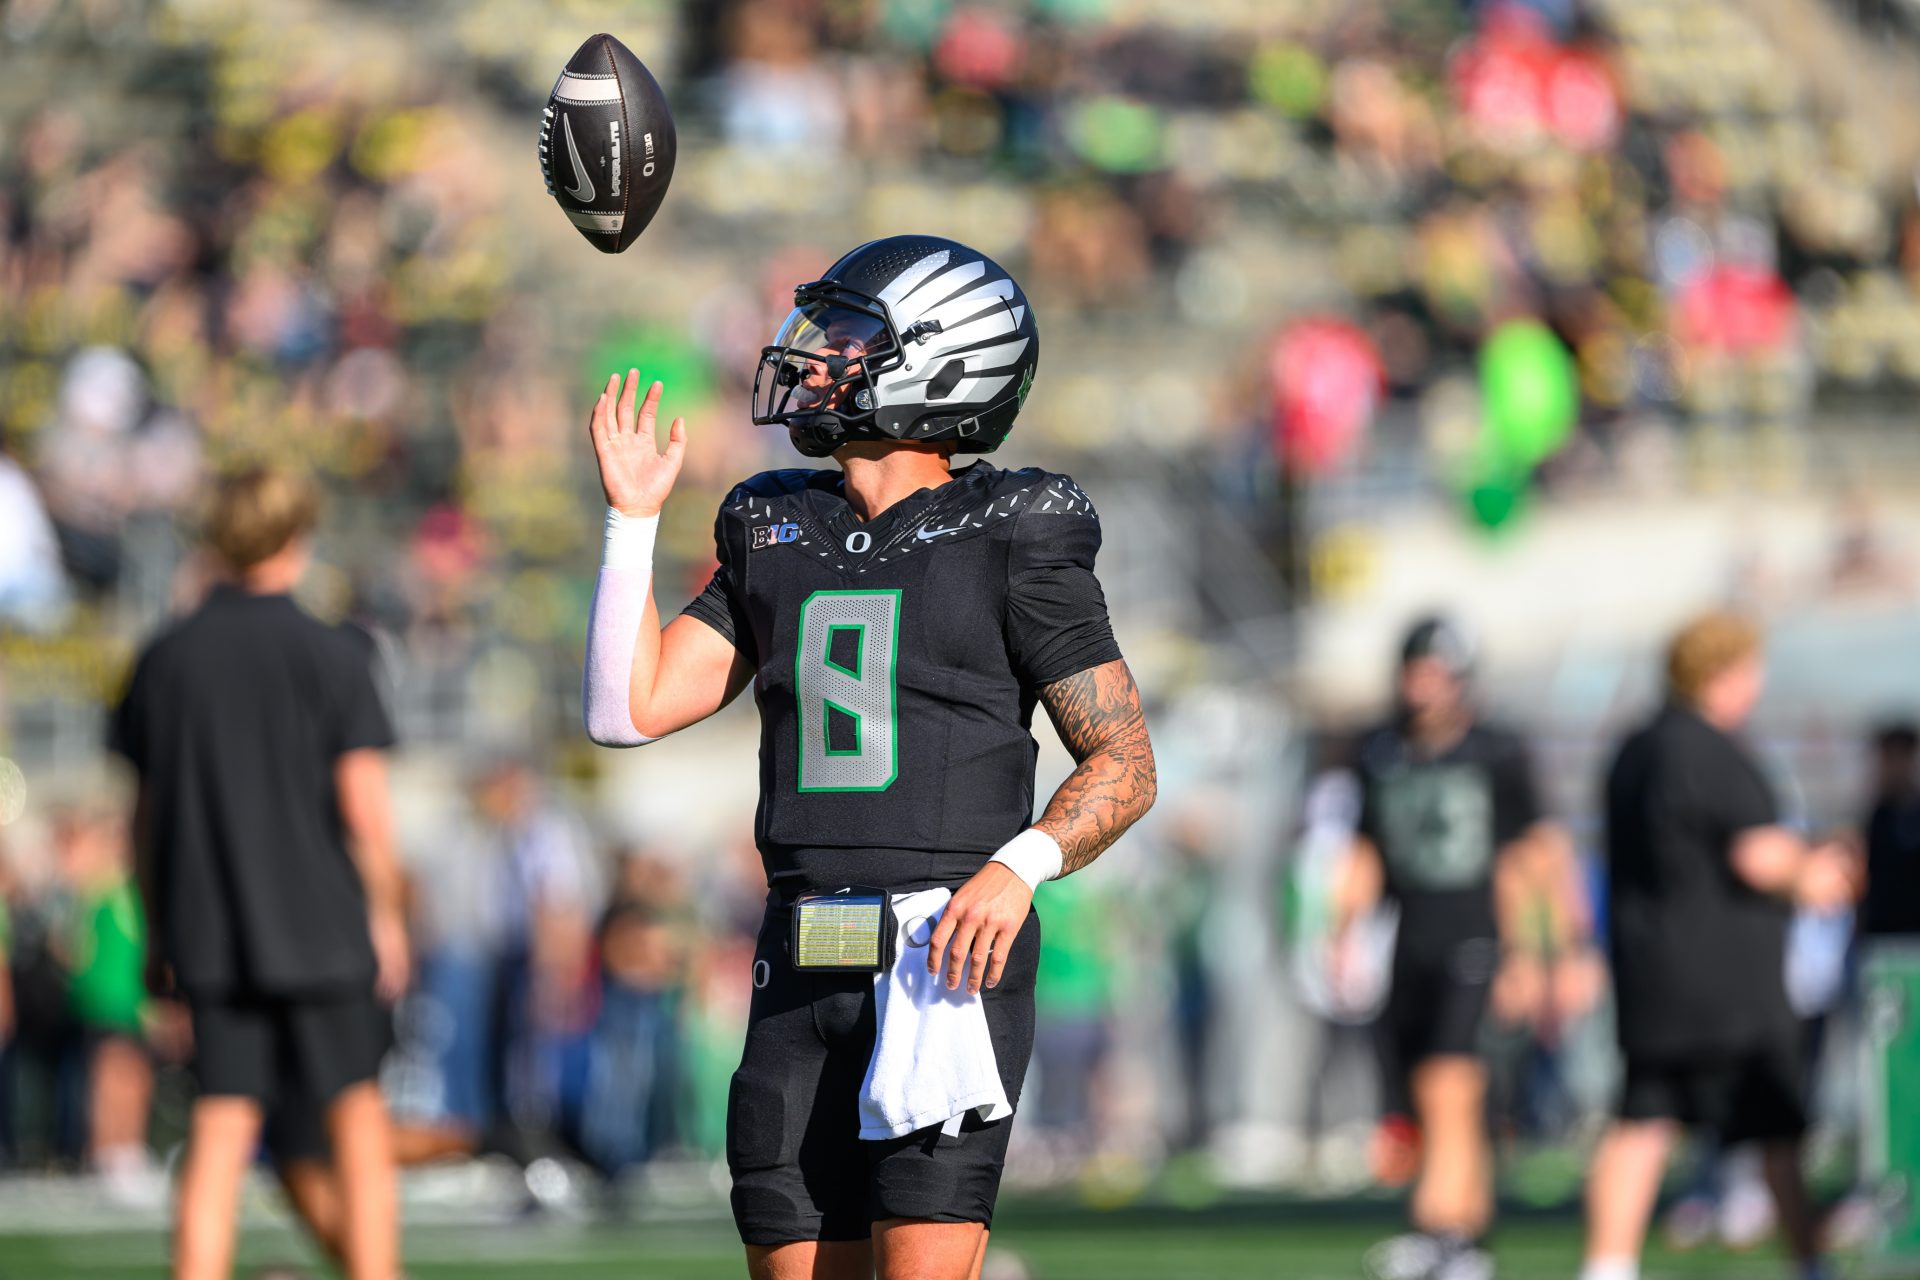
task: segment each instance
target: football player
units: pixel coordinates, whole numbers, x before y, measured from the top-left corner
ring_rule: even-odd
[[[1494,1261],[1482,1243],[1492,1216],[1492,1163],[1485,1118],[1487,1070],[1479,1054],[1480,1025],[1499,976],[1511,986],[1522,965],[1538,969],[1552,955],[1587,953],[1584,903],[1577,903],[1570,844],[1537,802],[1525,748],[1519,738],[1481,722],[1469,694],[1473,651],[1463,630],[1437,616],[1412,626],[1401,647],[1395,718],[1361,738],[1356,759],[1362,794],[1360,822],[1336,909],[1336,947],[1342,947],[1356,920],[1384,896],[1401,907],[1388,999],[1376,1025],[1385,1094],[1409,1109],[1421,1144],[1411,1208],[1414,1230],[1370,1250],[1364,1269],[1376,1280],[1490,1280]],[[1521,922],[1536,901],[1553,923],[1549,940],[1533,938]],[[1501,975],[1503,943],[1509,972]]]
[[[836,459],[839,469],[770,471],[742,482],[723,500],[716,524],[717,569],[705,590],[663,629],[650,590],[653,529],[686,454],[685,423],[675,418],[663,449],[656,442],[657,382],[636,408],[638,373],[608,380],[590,427],[609,510],[606,548],[590,630],[585,700],[589,734],[604,745],[642,745],[702,720],[752,684],[762,723],[757,839],[770,889],[756,956],[749,1030],[730,1095],[727,1142],[735,1219],[755,1278],[979,1275],[1011,1125],[970,1115],[953,1136],[935,1127],[881,1142],[859,1139],[858,1097],[875,1042],[875,974],[801,971],[788,951],[789,913],[798,896],[864,886],[892,894],[947,885],[955,891],[924,949],[926,970],[981,1000],[1005,1095],[1015,1100],[1032,1046],[1037,885],[1088,866],[1152,804],[1156,770],[1137,688],[1114,640],[1093,563],[1102,536],[1092,502],[1066,475],[952,461],[996,449],[1008,435],[1034,380],[1039,336],[1027,298],[1006,271],[980,253],[946,239],[900,235],[860,246],[795,293],[795,307],[757,365],[754,422],[786,428],[801,454]],[[1078,765],[1033,822],[1035,744],[1028,729],[1035,704],[1043,705]]]

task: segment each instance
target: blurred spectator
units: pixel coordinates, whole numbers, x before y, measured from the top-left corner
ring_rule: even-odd
[[[1178,1149],[1204,1148],[1214,1119],[1211,1065],[1218,1029],[1207,928],[1214,919],[1220,887],[1218,825],[1197,807],[1178,816],[1168,841],[1172,864],[1164,890],[1155,896],[1156,910],[1168,932],[1168,957],[1172,987],[1172,1009],[1180,1089],[1174,1140]]]
[[[506,1057],[499,1096],[508,1120],[524,1133],[536,1133],[555,1122],[562,1112],[572,1059],[591,1023],[591,953],[594,923],[603,894],[587,834],[577,814],[549,793],[539,773],[524,759],[508,759],[485,769],[474,791],[482,845],[493,849],[476,860],[500,880],[500,994],[505,998],[505,1021],[498,1034]]]
[[[1872,797],[1864,828],[1867,864],[1867,884],[1860,910],[1859,933],[1864,940],[1920,935],[1920,728],[1905,722],[1886,725],[1875,732],[1872,741]]]
[[[601,920],[598,941],[600,960],[599,1011],[592,1030],[589,1067],[579,1126],[581,1148],[605,1175],[617,1175],[676,1142],[676,1122],[684,1105],[680,1024],[686,975],[689,921],[684,888],[673,867],[632,854],[623,862],[614,901]]]
[[[1123,933],[1115,928],[1113,893],[1096,877],[1070,877],[1047,886],[1041,952],[1035,983],[1036,1027],[1032,1068],[1038,1086],[1025,1100],[1032,1129],[1068,1167],[1092,1154],[1101,1131],[1099,1110],[1106,1082],[1103,1072],[1113,1045],[1113,1005],[1115,945]]]
[[[87,1085],[88,1163],[103,1178],[111,1196],[131,1203],[159,1206],[165,1190],[151,1163],[146,1143],[154,1073],[145,1039],[145,921],[131,873],[131,848],[123,820],[106,813],[76,809],[54,818],[54,833],[62,875],[73,893],[74,913],[67,947],[68,995],[83,1047]]]
[[[30,478],[13,459],[0,451],[0,622],[31,625],[51,623],[66,600],[67,592],[54,527]]]
[[[593,1012],[591,994],[593,923],[602,893],[590,843],[577,814],[550,796],[538,771],[523,757],[500,757],[476,771],[471,782],[471,809],[442,848],[415,864],[410,895],[420,958],[419,984],[402,1020],[403,1045],[408,1051],[400,1105],[422,1149],[462,1150],[492,1139],[529,1158],[542,1133],[561,1120],[571,1061],[578,1059]]]

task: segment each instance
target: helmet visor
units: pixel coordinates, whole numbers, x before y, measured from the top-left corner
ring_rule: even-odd
[[[849,417],[863,417],[873,409],[872,378],[895,348],[886,318],[876,310],[823,300],[809,300],[796,307],[783,323],[772,344],[764,349],[757,379],[758,421],[780,421],[786,414],[830,412]]]

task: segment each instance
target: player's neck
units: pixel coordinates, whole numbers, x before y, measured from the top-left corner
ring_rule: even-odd
[[[1413,718],[1409,726],[1410,735],[1425,752],[1437,755],[1450,749],[1466,736],[1473,723],[1472,710],[1464,705]]]
[[[308,563],[307,549],[303,543],[297,541],[280,551],[248,568],[234,571],[230,578],[241,591],[255,595],[275,595],[291,593],[303,577]]]
[[[950,482],[950,457],[942,450],[909,444],[873,444],[863,442],[845,447],[834,455],[843,468],[845,496],[851,509],[863,522],[872,520],[899,501],[920,490]]]

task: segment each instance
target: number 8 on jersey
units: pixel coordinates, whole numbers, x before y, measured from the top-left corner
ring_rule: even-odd
[[[798,790],[802,792],[835,791],[883,791],[893,784],[898,772],[897,658],[902,591],[892,590],[816,590],[801,605],[794,684],[799,731]]]

